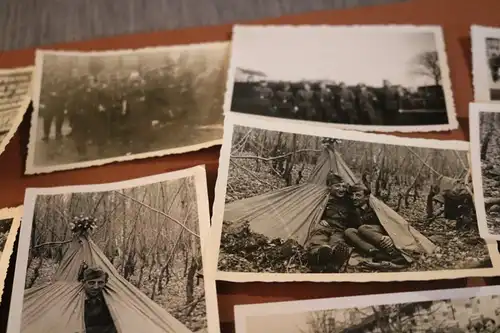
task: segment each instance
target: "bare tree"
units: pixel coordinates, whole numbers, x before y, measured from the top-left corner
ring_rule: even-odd
[[[414,68],[412,72],[413,74],[430,78],[433,80],[435,85],[441,85],[442,75],[437,51],[426,51],[428,52],[423,52],[416,56],[414,60]]]

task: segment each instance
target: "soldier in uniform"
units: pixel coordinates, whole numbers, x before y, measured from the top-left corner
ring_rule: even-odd
[[[316,111],[314,100],[315,94],[311,87],[310,83],[304,82],[302,89],[298,90],[296,98],[297,98],[297,105],[298,109],[297,116],[298,119],[307,120],[314,120],[319,121],[318,114],[317,109]]]
[[[65,116],[65,104],[64,100],[65,96],[61,96],[58,89],[61,89],[62,82],[58,79],[54,79],[49,87],[50,91],[43,95],[42,102],[40,106],[40,114],[43,119],[43,135],[42,140],[47,141],[49,140],[51,128],[53,123],[55,123],[55,136],[56,140],[60,140],[62,137],[62,128]]]
[[[71,137],[75,145],[76,150],[79,156],[82,160],[87,158],[87,143],[90,138],[90,131],[91,125],[87,110],[91,110],[95,105],[89,95],[90,93],[90,89],[85,81],[79,81],[67,105],[69,122],[71,127]]]
[[[397,88],[392,85],[388,80],[384,80],[383,83],[382,97],[380,101],[383,114],[382,116],[384,125],[396,125],[397,123],[399,112],[401,100]]]
[[[337,108],[336,108],[343,123],[354,124],[358,124],[358,118],[356,108],[356,99],[355,95],[350,88],[345,85],[342,81],[339,85],[339,89],[337,97]]]
[[[357,249],[360,253],[372,258],[376,261],[386,261],[398,265],[403,265],[408,264],[406,260],[395,246],[391,238],[387,235],[374,210],[370,207],[369,200],[369,192],[364,186],[358,185],[354,185],[349,188],[353,206],[355,208],[350,217],[350,223],[352,227],[345,230],[345,236],[347,241]]]
[[[318,110],[319,110],[321,121],[335,123],[339,122],[338,116],[334,107],[334,95],[332,91],[326,83],[322,82],[317,93]]]
[[[358,106],[360,121],[363,124],[376,125],[380,125],[379,117],[376,111],[376,107],[377,99],[375,95],[363,84],[360,84],[359,89],[358,96]]]
[[[456,184],[450,189],[445,190],[442,195],[444,200],[444,217],[447,219],[456,221],[456,229],[466,229],[471,227],[474,223],[476,219],[476,215],[472,195],[466,184],[461,182]]]
[[[306,244],[309,256],[309,265],[314,272],[335,272],[339,271],[349,258],[349,249],[344,240],[344,232],[348,226],[348,217],[352,205],[347,195],[347,186],[338,175],[330,173],[327,180],[327,184],[330,188],[330,193],[326,208],[320,221],[313,228]]]
[[[257,93],[259,109],[259,113],[265,115],[273,114],[274,112],[273,107],[273,103],[272,103],[274,95],[273,90],[269,87],[267,82],[263,80],[262,80],[256,88],[255,88]]]
[[[85,333],[117,333],[112,317],[104,300],[103,291],[106,287],[108,280],[108,274],[98,267],[87,267],[83,263],[82,268],[83,271],[80,275],[80,280],[83,285],[84,292],[86,297],[84,305],[84,311]]]
[[[144,81],[140,78],[130,78],[132,79],[130,90],[126,97],[125,103],[125,115],[127,124],[125,133],[126,137],[124,141],[126,142],[133,153],[146,151],[150,146],[152,142],[151,119],[148,111],[146,98],[144,88]]]
[[[286,82],[283,85],[282,89],[278,90],[275,95],[276,102],[278,115],[280,117],[289,118],[292,116],[293,110],[295,106],[295,102],[293,92],[292,92],[290,83]]]

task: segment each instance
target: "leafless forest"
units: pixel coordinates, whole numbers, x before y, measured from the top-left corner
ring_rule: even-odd
[[[69,224],[74,216],[84,215],[97,218],[97,226],[90,236],[93,240],[124,277],[149,297],[164,308],[194,332],[206,327],[206,314],[198,224],[198,217],[194,178],[185,178],[178,180],[168,181],[123,190],[88,193],[72,193],[56,195],[42,195],[37,197],[26,281],[26,288],[34,287],[50,282],[63,256],[67,245],[71,240]]]
[[[491,234],[500,234],[500,169],[498,166],[500,162],[500,113],[493,113],[482,112],[480,115],[480,135],[481,145],[480,149],[482,176],[484,197],[488,226]]]
[[[9,234],[10,229],[12,225],[13,220],[11,219],[3,219],[1,220],[0,221],[0,254],[4,250]]]
[[[497,296],[488,296],[486,297],[475,297],[467,299],[434,301],[377,306],[372,306],[364,308],[354,308],[338,310],[329,310],[312,312],[307,315],[306,324],[307,329],[300,329],[299,333],[351,333],[372,332],[376,330],[381,333],[426,332],[425,333],[465,332],[470,331],[483,331],[487,317],[497,321],[500,313],[500,304]]]
[[[402,216],[414,227],[438,246],[437,250],[429,255],[423,255],[411,265],[410,271],[457,269],[476,266],[477,260],[485,259],[489,257],[485,243],[479,236],[476,225],[474,207],[470,207],[473,220],[463,229],[458,227],[457,221],[444,218],[442,205],[434,200],[439,190],[439,181],[444,177],[465,180],[469,177],[468,160],[465,152],[368,143],[364,142],[339,140],[336,144],[337,149],[356,176],[368,186],[376,197],[382,200]],[[235,127],[228,176],[226,202],[252,197],[276,189],[306,181],[316,162],[322,149],[320,137],[269,131],[245,127]],[[235,258],[240,256],[235,250],[244,245],[229,234],[231,228],[224,228],[221,252],[221,258],[226,258],[229,266],[245,266],[247,271],[262,271],[262,267],[258,268]],[[279,268],[271,267],[272,271],[289,272],[306,272],[303,261]],[[269,247],[262,250],[267,261],[279,248],[270,240]],[[358,267],[349,267],[348,270],[359,271]],[[220,267],[220,269],[229,270],[234,267]]]

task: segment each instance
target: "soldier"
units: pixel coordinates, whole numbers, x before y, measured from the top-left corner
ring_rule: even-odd
[[[363,124],[376,125],[380,125],[379,117],[377,113],[375,108],[377,100],[376,96],[367,88],[365,84],[360,84],[359,89],[358,96],[358,106],[360,121]]]
[[[444,217],[447,219],[456,221],[456,228],[457,230],[470,228],[474,223],[476,219],[476,215],[472,195],[465,183],[459,182],[450,189],[445,190],[442,195],[444,200]]]
[[[394,245],[392,239],[388,236],[380,222],[374,210],[370,207],[369,200],[369,192],[364,186],[358,185],[352,185],[349,189],[353,205],[355,208],[350,216],[350,223],[352,227],[345,230],[345,234],[346,240],[356,248],[360,253],[372,258],[376,261],[387,261],[397,265],[404,266],[407,262],[400,252]]]
[[[351,206],[349,199],[346,194],[347,190],[347,186],[339,176],[331,173],[328,177],[327,184],[330,188],[330,193],[326,207],[321,220],[313,228],[306,244],[309,256],[309,265],[313,272],[338,272],[344,265],[349,257],[349,249],[344,240],[344,232],[348,225],[348,218]]]
[[[335,123],[339,122],[338,116],[334,107],[334,95],[332,91],[325,82],[320,83],[320,88],[317,94],[318,109],[320,115],[321,121]]]
[[[336,108],[339,113],[340,119],[342,119],[344,123],[353,124],[358,124],[358,118],[356,108],[356,100],[355,95],[350,88],[345,85],[342,81],[339,85],[339,89],[337,97],[337,108]]]
[[[144,81],[140,78],[131,78],[131,86],[129,92],[126,97],[125,104],[126,130],[126,138],[125,142],[128,143],[129,147],[132,151],[128,152],[143,152],[149,148],[152,142],[151,121],[147,106],[147,102],[144,89]]]
[[[64,98],[59,91],[63,83],[56,77],[50,86],[49,84],[48,92],[43,94],[42,100],[40,106],[40,114],[43,119],[43,134],[42,141],[49,141],[52,124],[55,123],[55,136],[56,140],[60,140],[62,137],[62,130],[65,114],[65,105]]]
[[[80,277],[80,280],[83,285],[83,289],[86,297],[84,305],[84,312],[85,332],[90,333],[117,333],[117,331],[110,313],[103,296],[103,291],[106,287],[108,280],[108,274],[98,267],[86,267],[85,262],[81,268],[83,271]]]
[[[384,125],[396,125],[398,120],[400,105],[401,102],[399,94],[396,87],[392,86],[388,80],[384,80],[383,85],[382,96],[380,101],[383,114],[382,116]]]
[[[272,90],[268,85],[269,84],[265,81],[263,79],[255,89],[258,97],[259,113],[266,115],[270,113],[274,113],[273,106],[273,102],[272,104],[274,94]]]
[[[293,110],[295,106],[295,99],[291,87],[290,83],[285,82],[282,89],[276,92],[275,97],[277,107],[278,117],[290,118],[292,116]]]
[[[298,111],[296,115],[298,119],[308,120],[312,120],[321,121],[318,117],[318,113],[315,107],[314,103],[314,99],[315,95],[309,83],[305,82],[303,85],[302,89],[299,90],[296,95]]]

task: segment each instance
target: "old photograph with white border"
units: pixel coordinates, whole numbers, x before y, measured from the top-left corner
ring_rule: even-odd
[[[10,259],[13,254],[14,246],[21,220],[23,209],[22,205],[18,207],[6,208],[0,209],[0,299],[4,289],[4,284],[10,262]]]
[[[42,173],[101,165],[114,162],[190,152],[220,144],[222,136],[223,102],[228,60],[229,43],[225,42],[206,43],[147,48],[142,49],[89,52],[38,50],[36,54],[36,68],[34,78],[33,112],[25,174]]]
[[[473,64],[473,74],[474,100],[477,102],[496,102],[500,101],[500,28],[472,25],[471,30],[472,60]]]
[[[470,135],[472,167],[473,173],[473,180],[479,230],[482,238],[500,240],[500,170],[498,166],[500,162],[500,104],[496,103],[471,103],[469,107]]]
[[[4,150],[14,135],[22,121],[31,101],[32,89],[31,90],[32,83],[33,67],[21,67],[23,68],[5,69],[0,69],[0,155]]]
[[[486,243],[479,235],[472,192],[467,142],[414,139],[304,125],[283,119],[280,124],[245,114],[231,114],[226,117],[215,195],[211,248],[217,254],[217,279],[240,282],[255,281],[360,281],[424,280],[481,276],[492,276],[499,273],[500,258],[495,241]]]
[[[389,332],[497,332],[500,327],[500,289],[497,285],[488,287],[468,288],[373,295],[269,303],[242,305],[235,306],[235,321],[236,333],[258,333],[262,332],[285,333],[324,333],[335,332],[344,333]]]
[[[205,167],[198,166],[188,169],[115,183],[47,188],[28,188],[26,193],[22,228],[20,234],[9,320],[8,332],[49,332],[54,333],[98,331],[103,332],[164,332],[168,333],[219,332],[215,281],[204,251],[210,226]]]
[[[442,27],[401,25],[333,26],[320,25],[300,26],[254,26],[236,25],[233,29],[233,36],[224,111],[251,114],[279,121],[275,118],[292,119],[297,122],[339,128],[384,132],[421,132],[451,130],[458,128]]]

